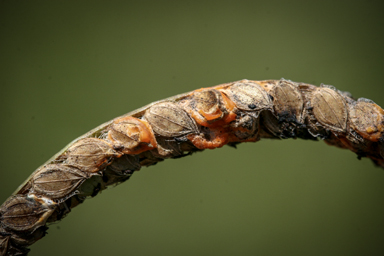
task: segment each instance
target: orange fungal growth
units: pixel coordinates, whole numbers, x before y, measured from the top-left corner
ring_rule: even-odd
[[[227,144],[228,142],[228,136],[229,138],[228,132],[225,131],[221,129],[211,129],[209,135],[210,139],[206,138],[203,134],[189,134],[187,137],[193,144],[197,148],[202,150],[207,149],[212,149],[219,148]]]
[[[223,113],[220,109],[217,108],[214,113],[210,113],[204,112],[204,111],[200,109],[201,110],[198,110],[201,115],[205,117],[204,118],[208,121],[211,121],[216,120],[222,117]]]
[[[222,126],[232,121],[236,118],[236,114],[231,111],[234,110],[235,106],[226,96],[226,95],[215,89],[200,89],[193,92],[193,93],[185,105],[186,110],[199,125],[212,128]]]
[[[222,105],[221,94],[217,90],[211,89],[200,89],[195,91],[191,98],[190,103],[187,108],[192,116],[198,124],[207,127],[211,127],[214,123],[222,118],[225,114],[225,109]]]
[[[224,93],[220,92],[222,96],[225,107],[229,113],[224,119],[223,119],[225,123],[229,123],[235,120],[237,115],[234,112],[234,111],[236,108],[236,107],[235,103],[228,98]]]
[[[115,120],[109,128],[108,138],[112,143],[115,148],[121,151],[125,154],[138,154],[147,150],[153,149],[157,147],[157,143],[151,128],[147,122],[143,120],[129,116]]]

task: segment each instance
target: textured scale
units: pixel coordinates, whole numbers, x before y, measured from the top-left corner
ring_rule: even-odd
[[[32,232],[21,232],[14,234],[11,237],[10,234],[5,230],[1,230],[1,227],[0,229],[0,233],[4,234],[6,238],[6,236],[10,236],[10,244],[13,244],[17,246],[29,246],[31,245],[40,239],[45,236],[47,228],[45,226],[41,226]]]
[[[295,130],[297,126],[303,122],[303,115],[304,101],[297,84],[288,80],[282,79],[277,83],[267,83],[263,85],[266,90],[273,98],[273,112],[269,111],[265,111],[262,113],[263,123],[267,130],[277,137],[296,137]]]
[[[46,224],[59,221],[90,197],[94,197],[104,189],[124,182],[143,167],[154,165],[168,158],[180,158],[202,150],[219,148],[225,145],[235,146],[242,142],[256,142],[263,139],[298,138],[317,141],[320,136],[328,145],[350,150],[360,157],[368,157],[378,166],[384,168],[384,110],[372,101],[362,98],[355,101],[349,93],[341,92],[330,86],[317,86],[282,79],[278,80],[250,81],[244,80],[201,89],[156,102],[102,124],[74,141],[36,170],[30,176],[0,208],[0,256],[10,255],[26,255],[29,251],[28,247],[44,236],[47,229]]]
[[[30,250],[24,247],[20,247],[18,244],[14,244],[11,240],[11,234],[7,233],[3,231],[0,231],[0,256],[15,255],[27,255],[27,254],[29,251]]]
[[[278,85],[272,89],[271,94],[273,96],[274,106],[275,115],[280,116],[287,115],[287,114],[293,117],[299,122],[303,122],[303,108],[304,102],[301,94],[296,85],[290,81],[284,80],[280,80]]]
[[[87,174],[74,167],[57,164],[51,164],[45,166],[33,176],[32,181],[32,191],[38,195],[46,196],[53,200],[56,200],[64,198],[71,194],[88,178]]]
[[[69,147],[66,153],[63,157],[65,164],[70,165],[77,167],[83,171],[88,172],[95,172],[99,171],[101,166],[108,165],[112,157],[120,155],[116,151],[112,149],[111,145],[103,140],[95,138],[86,138],[78,141],[73,145]]]
[[[19,231],[33,231],[39,227],[44,225],[47,219],[53,211],[53,210],[45,205],[39,201],[25,196],[15,195],[8,200],[0,209],[0,214],[1,226],[7,229]]]
[[[311,100],[311,105],[313,113],[318,122],[324,126],[332,131],[344,133],[346,132],[348,114],[345,99],[337,92],[329,88],[323,87],[319,87],[313,94]]]
[[[9,236],[4,235],[4,233],[0,233],[0,252],[3,252],[0,255],[0,256],[4,256],[7,254],[5,254],[8,250],[10,241],[8,240],[10,240],[10,236]]]
[[[353,129],[361,136],[366,139],[374,141],[378,141],[382,137],[384,133],[384,111],[376,104],[372,102],[367,101],[363,99],[359,99],[358,101],[353,104],[349,106],[350,124]]]
[[[234,102],[238,109],[248,111],[254,112],[264,110],[269,110],[273,108],[273,104],[269,96],[265,90],[258,84],[252,81],[244,80],[236,83],[223,92]]]
[[[153,106],[147,110],[144,117],[151,124],[152,128],[156,134],[163,136],[170,137],[175,137],[180,136],[191,133],[197,133],[198,129],[194,120],[181,108],[177,105],[173,103],[169,102],[164,102]]]

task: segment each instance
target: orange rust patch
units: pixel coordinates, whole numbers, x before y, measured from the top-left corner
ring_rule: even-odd
[[[229,114],[224,117],[223,119],[224,123],[228,124],[229,123],[235,120],[237,115],[234,112],[234,111],[236,108],[235,103],[228,98],[224,93],[220,92],[223,98],[223,99],[225,106],[225,107],[229,113]]]
[[[205,94],[203,93],[209,91],[213,90],[209,88],[202,88],[194,91],[190,96],[192,100],[198,102],[196,105],[186,105],[184,108],[193,119],[200,125],[206,127],[213,128],[217,128],[225,126],[236,119],[237,115],[233,112],[236,108],[235,104],[223,93],[219,91],[215,87],[214,92],[217,94],[216,97]],[[197,99],[193,98],[197,97]]]
[[[216,110],[215,113],[207,113],[200,109],[201,110],[198,110],[201,115],[205,117],[204,118],[208,121],[210,121],[220,118],[222,114],[222,111],[219,109]]]
[[[131,116],[127,116],[114,121],[114,124],[127,123],[133,124],[124,131],[125,135],[129,138],[135,138],[139,135],[137,139],[138,145],[132,148],[124,148],[124,153],[129,154],[138,154],[145,151],[156,148],[157,147],[157,143],[151,127],[148,122]],[[108,138],[112,141],[119,143],[119,141],[116,141],[109,133]]]
[[[188,134],[187,139],[191,141],[194,145],[196,147],[201,150],[206,149],[212,149],[219,148],[223,146],[228,143],[228,133],[225,131],[221,129],[212,129],[214,130],[210,130],[210,135],[211,139],[209,139],[205,138],[202,134]]]

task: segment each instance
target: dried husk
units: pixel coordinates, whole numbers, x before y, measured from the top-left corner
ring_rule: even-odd
[[[38,228],[32,232],[13,232],[11,233],[3,231],[0,231],[0,234],[3,234],[10,237],[10,244],[14,245],[18,247],[26,247],[31,245],[40,239],[45,236],[47,228],[46,226],[43,226]]]
[[[47,223],[52,223],[60,220],[65,217],[68,213],[70,213],[73,208],[83,203],[86,198],[78,196],[80,194],[74,194],[74,195],[68,198],[64,201],[58,204],[51,216],[48,218]]]
[[[164,158],[168,158],[170,157],[175,158],[183,156],[185,154],[184,151],[186,150],[182,149],[182,148],[185,143],[189,142],[190,141],[186,140],[171,139],[167,137],[159,136],[156,138],[157,142],[157,148],[151,151],[154,156]]]
[[[157,164],[159,162],[163,161],[164,159],[159,157],[158,155],[156,156],[154,155],[152,149],[151,151],[147,151],[140,154],[140,165],[143,166],[149,166]]]
[[[5,229],[13,231],[27,231],[32,232],[39,227],[44,226],[48,218],[52,213],[55,210],[35,198],[31,198],[24,195],[15,195],[10,198],[1,206],[0,211],[0,218],[1,224]]]
[[[283,132],[281,125],[276,117],[272,112],[268,111],[263,111],[261,114],[262,122],[263,126],[272,134],[277,137],[280,137]]]
[[[51,164],[42,167],[32,178],[32,189],[33,193],[47,197],[54,200],[64,199],[73,194],[80,185],[88,178],[87,174],[74,167],[61,164]]]
[[[325,127],[334,132],[345,133],[347,125],[348,115],[346,103],[343,97],[339,93],[332,89],[325,87],[321,87],[316,89],[313,93],[310,101],[310,105],[312,109],[312,112],[317,121]]]
[[[80,140],[75,143],[69,148],[63,156],[65,164],[77,167],[83,171],[92,173],[99,171],[109,164],[113,156],[114,157],[118,157],[120,154],[115,151],[110,144],[103,140],[95,138],[85,138]]]
[[[5,235],[5,233],[1,232],[0,233],[0,256],[6,256],[9,248],[10,246],[10,233],[9,235]]]
[[[7,253],[4,255],[9,256],[24,256],[28,255],[28,254],[30,250],[30,249],[22,247],[15,247],[11,245],[8,249]]]
[[[252,111],[256,112],[264,110],[272,110],[273,106],[273,103],[267,92],[258,84],[254,82],[246,80],[241,80],[243,81],[238,82],[224,90],[223,91],[235,104],[238,109],[245,111]]]
[[[123,156],[114,160],[107,168],[107,169],[111,170],[117,174],[123,174],[127,172],[131,172],[140,170],[141,167],[139,163],[138,157],[134,155],[123,155]]]
[[[136,171],[140,170],[141,166],[140,166],[138,157],[133,155],[124,155],[121,157],[116,159],[107,167],[103,173],[103,179],[105,183],[105,186],[115,185],[122,182],[127,180],[132,175],[134,171]]]
[[[169,102],[164,102],[153,106],[146,111],[144,117],[150,124],[154,132],[159,135],[167,137],[175,137],[184,135],[192,133],[198,133],[198,128],[194,120],[181,108],[177,105],[173,103]]]
[[[77,195],[80,198],[92,197],[96,196],[99,192],[107,188],[106,187],[106,186],[102,175],[92,175],[92,176],[84,181],[79,188],[79,191]]]
[[[231,127],[233,127],[235,131],[234,132],[235,136],[240,140],[246,140],[254,138],[257,138],[259,130],[259,119],[249,115],[245,115],[236,120],[235,122],[231,123]]]
[[[6,232],[2,229],[0,227],[0,256],[12,256],[16,255],[18,256],[27,255],[29,251],[29,249],[25,248],[25,247],[18,244],[13,243],[15,235],[8,232]]]

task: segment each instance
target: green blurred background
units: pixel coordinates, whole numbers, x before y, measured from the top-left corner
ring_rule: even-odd
[[[384,66],[383,7],[379,1],[116,1],[21,1],[2,0],[0,4],[0,51],[1,121],[0,202],[4,201],[35,169],[72,140],[105,121],[157,100],[199,88],[246,78],[255,80],[284,78],[318,85],[322,82],[353,93],[355,97],[368,97],[384,107],[383,71]],[[324,255],[384,255],[384,172],[366,159],[358,161],[352,152],[326,146],[324,142],[285,141],[264,141],[240,145],[237,150],[227,147],[196,154],[183,159],[166,161],[137,173],[126,183],[106,191],[76,208],[61,222],[51,226],[46,237],[32,246],[31,255]]]

